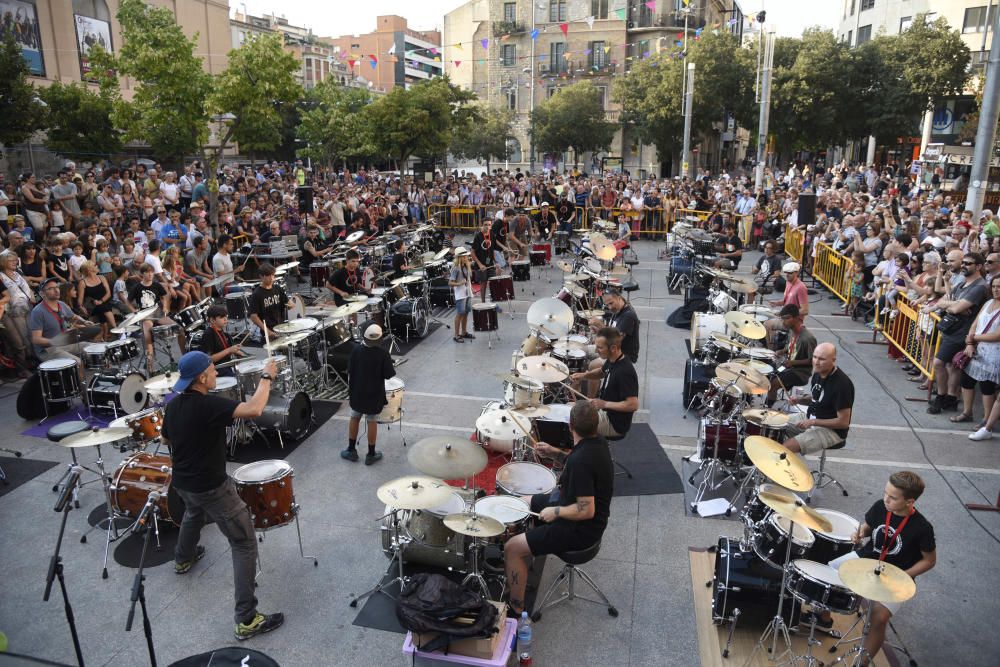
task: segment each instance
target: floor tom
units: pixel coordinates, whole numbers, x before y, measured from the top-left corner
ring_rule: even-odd
[[[264,531],[287,524],[294,519],[297,509],[294,498],[293,479],[295,470],[284,460],[262,460],[239,467],[232,474],[238,494],[250,510],[255,530]]]
[[[160,497],[155,503],[159,511],[160,518],[179,526],[184,512],[184,503],[175,490],[171,489],[172,461],[168,455],[156,455],[146,452],[138,452],[121,462],[113,475],[110,490],[112,508],[120,514],[134,519],[138,517],[149,500],[150,493],[157,492]]]

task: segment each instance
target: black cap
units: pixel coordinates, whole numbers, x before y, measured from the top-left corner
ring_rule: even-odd
[[[55,277],[49,277],[42,282],[39,289],[45,289],[49,284],[54,283],[58,283],[61,281]]]

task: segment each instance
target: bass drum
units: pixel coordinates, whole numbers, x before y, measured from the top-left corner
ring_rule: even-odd
[[[305,392],[298,392],[289,396],[274,395],[270,397],[261,415],[252,420],[263,429],[273,430],[297,440],[305,436],[312,423],[312,417],[313,413],[310,399]]]
[[[381,545],[384,554],[390,559],[395,558],[397,547],[394,543],[394,529],[398,528],[400,541],[406,544],[403,554],[404,562],[436,566],[461,571],[466,570],[466,557],[470,538],[452,531],[443,524],[443,518],[449,514],[463,512],[467,506],[461,495],[453,493],[444,504],[424,510],[400,510],[394,514],[391,506],[385,505],[385,516],[382,520],[380,528]]]
[[[757,557],[753,551],[741,551],[738,541],[725,536],[720,536],[717,545],[714,575],[712,582],[712,616],[714,624],[735,621],[735,611],[739,610],[739,619],[771,619],[777,606],[782,586],[781,571],[776,570]],[[800,601],[786,599],[782,613],[789,627],[797,626],[801,609]]]
[[[409,337],[421,338],[428,333],[429,327],[427,307],[423,299],[404,299],[392,304],[389,317],[391,330],[397,336],[405,339]]]
[[[124,376],[97,374],[89,382],[86,389],[86,396],[91,409],[100,411],[104,410],[124,414],[131,414],[136,413],[145,408],[148,398],[148,394],[144,385],[145,377],[137,372]]]

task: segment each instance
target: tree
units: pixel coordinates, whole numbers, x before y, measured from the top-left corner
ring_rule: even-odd
[[[846,106],[863,112],[845,115],[845,139],[857,139],[873,136],[887,138],[913,135],[918,129],[924,105],[923,101],[912,89],[906,76],[907,65],[898,55],[898,37],[881,35],[852,50],[852,61],[848,76],[848,96]]]
[[[28,140],[35,131],[43,128],[45,121],[45,109],[38,101],[33,84],[28,81],[29,70],[21,49],[15,39],[12,31],[5,31],[0,42],[0,117],[3,121],[0,125],[0,144],[8,147]]]
[[[935,104],[946,97],[962,93],[969,78],[970,52],[957,30],[951,28],[942,16],[931,22],[927,14],[918,14],[908,29],[897,38],[895,55],[904,65],[903,74],[914,95],[924,102],[924,110],[932,110]]]
[[[77,83],[65,84],[55,82],[48,87],[40,89],[39,95],[48,107],[48,116],[45,145],[50,150],[69,159],[96,161],[97,157],[118,153],[122,148],[121,133],[113,124],[111,118],[114,96],[106,87],[95,92],[85,85]]]
[[[485,107],[480,112],[480,120],[456,128],[451,146],[451,152],[456,158],[480,161],[484,161],[489,173],[491,158],[502,159],[507,156],[507,142],[513,136],[512,125],[515,116],[509,108]]]
[[[297,138],[307,146],[298,151],[298,155],[332,165],[339,161],[344,162],[373,157],[377,152],[366,110],[372,102],[371,95],[366,89],[342,87],[330,77],[308,92],[297,130]]]
[[[573,148],[575,166],[581,153],[603,150],[609,147],[614,136],[616,124],[606,121],[601,92],[590,81],[582,81],[563,88],[556,94],[541,103],[531,114],[531,135],[536,149],[543,152],[562,153]]]

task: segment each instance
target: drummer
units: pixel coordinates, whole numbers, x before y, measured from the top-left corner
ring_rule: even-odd
[[[530,219],[522,209],[515,213],[514,209],[507,209],[506,216],[509,221],[509,244],[512,251],[517,259],[529,259]]]
[[[812,359],[813,373],[809,381],[810,393],[804,397],[788,396],[789,403],[808,405],[806,415],[792,414],[785,432],[791,437],[782,444],[795,453],[811,454],[835,447],[846,440],[851,422],[854,398],[854,385],[844,372],[836,366],[836,347],[830,343],[822,343],[815,347]]]
[[[575,373],[570,376],[574,383],[580,383],[585,380],[600,380],[596,398],[592,398],[591,403],[598,409],[599,421],[598,433],[606,437],[620,438],[624,436],[631,427],[633,415],[639,408],[639,382],[634,366],[621,350],[622,335],[615,327],[605,327],[597,332],[596,347],[597,353],[604,362],[601,366],[582,373]]]
[[[57,337],[68,331],[81,331],[92,323],[75,314],[69,306],[60,300],[60,279],[52,277],[45,280],[40,287],[42,301],[33,307],[28,317],[27,323],[36,356],[43,361],[50,359],[67,358],[76,361],[81,383],[84,379],[83,368],[80,358],[82,350],[79,342],[59,344]],[[92,337],[101,332],[95,326],[96,330]]]
[[[488,279],[496,274],[491,228],[489,220],[483,220],[480,229],[474,236],[472,242],[472,257],[478,271],[481,299],[485,303],[487,296]]]
[[[155,358],[153,331],[154,326],[174,326],[178,333],[178,343],[182,352],[186,345],[186,335],[184,329],[168,316],[169,308],[169,299],[166,291],[161,282],[155,280],[155,268],[149,264],[143,264],[140,269],[140,282],[133,286],[128,295],[128,300],[122,303],[129,312],[134,312],[159,305],[161,314],[157,319],[145,318],[141,323],[147,359],[147,370],[150,375],[154,374]]]
[[[208,308],[206,315],[208,320],[198,348],[210,357],[213,364],[218,364],[232,360],[245,358],[249,356],[242,352],[241,345],[233,343],[225,331],[228,320],[228,312],[225,306],[213,305]],[[234,371],[232,366],[217,370],[220,376],[234,376]]]
[[[321,260],[327,255],[333,251],[333,247],[328,245],[320,236],[320,229],[318,225],[314,224],[310,224],[307,229],[307,235],[302,245],[303,252],[300,261],[300,270],[307,273],[312,262]]]
[[[394,244],[394,253],[392,257],[392,268],[391,279],[397,279],[405,276],[410,267],[407,261],[406,252],[406,245],[404,239],[398,239]]]
[[[727,260],[732,263],[732,270],[737,270],[743,255],[743,244],[737,233],[736,225],[728,222],[724,227],[724,232],[725,236],[716,242],[716,247],[718,259],[714,263],[715,268],[723,268],[724,260]]]
[[[350,414],[348,448],[340,452],[341,458],[355,463],[360,459],[356,449],[361,419],[363,415],[367,424],[367,452],[364,465],[371,465],[383,458],[382,453],[375,450],[378,431],[378,417],[387,403],[384,381],[395,376],[395,368],[389,353],[381,346],[383,331],[379,324],[370,324],[363,333],[363,345],[355,346],[351,353],[348,365],[349,398]]]
[[[773,240],[767,240],[764,245],[764,253],[750,270],[754,276],[753,280],[757,288],[755,292],[748,294],[747,301],[751,303],[755,300],[757,292],[764,293],[769,293],[774,290],[770,286],[779,286],[778,280],[781,276],[781,271],[783,260],[782,256],[777,253],[777,243]]]
[[[555,212],[551,210],[549,202],[545,201],[541,205],[537,220],[533,226],[532,238],[539,242],[548,242],[552,240],[558,224]]]
[[[615,287],[609,287],[603,292],[602,297],[607,310],[603,318],[591,318],[589,325],[592,334],[596,335],[599,330],[605,326],[614,327],[622,334],[622,351],[633,364],[637,363],[640,344],[639,337],[639,328],[640,322],[634,309],[623,296],[619,288]],[[603,367],[604,361],[596,356],[596,345],[588,347],[588,354],[595,357],[588,366],[591,371]],[[592,394],[596,392],[596,388],[592,388],[588,393]]]
[[[609,519],[614,477],[613,461],[606,440],[598,434],[599,413],[589,401],[577,401],[571,409],[569,426],[574,445],[568,452],[543,442],[536,443],[534,450],[537,455],[564,462],[557,489],[550,494],[538,494],[523,497],[544,524],[509,539],[504,546],[505,569],[510,590],[509,604],[513,613],[519,615],[525,608],[524,596],[527,582],[528,567],[535,556],[587,549],[600,541]]]
[[[771,382],[766,401],[768,407],[773,405],[778,389],[789,390],[793,387],[805,385],[810,380],[813,353],[817,345],[817,340],[805,326],[798,308],[795,304],[788,304],[782,308],[779,314],[782,324],[789,332],[788,346],[777,354],[774,361],[777,373],[771,377]]]
[[[327,280],[325,286],[333,293],[335,305],[340,306],[346,304],[345,297],[356,294],[371,294],[364,288],[359,269],[360,265],[360,254],[356,249],[347,250],[345,266],[333,272]]]
[[[249,301],[250,320],[263,332],[266,325],[267,336],[272,341],[281,336],[274,331],[273,327],[287,321],[287,311],[291,304],[287,295],[283,289],[275,284],[275,278],[276,270],[272,264],[265,262],[259,266],[260,285],[254,288]]]
[[[863,521],[851,537],[858,548],[828,563],[836,570],[845,562],[858,558],[878,559],[901,569],[913,579],[936,566],[936,542],[933,526],[915,507],[915,502],[923,493],[925,485],[920,476],[910,471],[900,471],[890,475],[881,499],[876,501],[866,513]],[[871,627],[864,646],[870,659],[878,654],[885,639],[888,624],[904,605],[900,602],[871,602]],[[826,611],[816,615],[814,611],[806,614],[800,619],[800,628],[811,623],[815,614],[817,628],[831,629],[833,624],[831,612]],[[869,535],[871,539],[865,546],[860,543]]]

